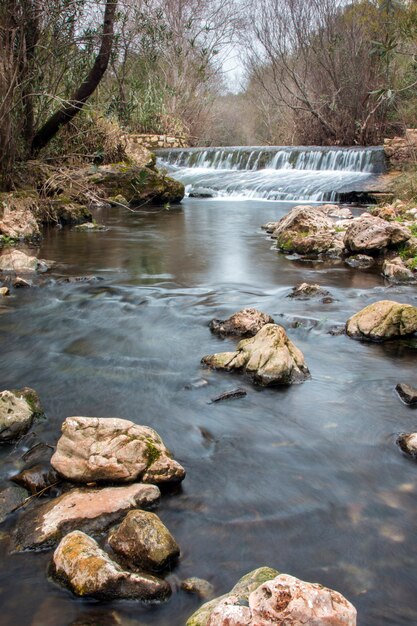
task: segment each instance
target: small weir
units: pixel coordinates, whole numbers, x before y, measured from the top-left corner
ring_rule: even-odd
[[[161,150],[157,152],[159,166],[167,168],[171,176],[185,183],[187,193],[192,196],[246,198],[288,201],[299,200],[340,202],[351,194],[364,192],[387,169],[383,147],[354,148],[314,147],[246,147],[200,148]]]

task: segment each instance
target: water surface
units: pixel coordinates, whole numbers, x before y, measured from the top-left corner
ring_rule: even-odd
[[[182,559],[172,573],[172,582],[192,575],[209,579],[220,594],[230,589],[242,574],[263,565],[338,589],[359,609],[359,625],[382,626],[417,623],[416,567],[417,465],[405,458],[394,445],[396,433],[416,429],[416,413],[400,403],[393,390],[397,382],[415,383],[416,348],[409,342],[371,345],[328,334],[328,330],[371,302],[386,298],[417,304],[415,287],[388,287],[377,273],[355,271],[339,263],[295,262],[277,253],[259,225],[285,214],[291,205],[271,202],[185,199],[181,208],[137,214],[115,210],[95,215],[110,226],[108,232],[84,233],[50,230],[42,245],[39,256],[56,261],[54,276],[93,274],[104,279],[92,284],[60,284],[50,277],[41,287],[16,292],[0,309],[1,388],[31,386],[38,390],[49,420],[36,428],[38,435],[55,442],[62,422],[69,415],[117,416],[155,427],[188,473],[178,493],[165,495],[157,512],[181,545]],[[123,626],[181,626],[201,602],[195,597],[176,592],[167,604],[149,608],[134,602],[99,603],[77,599],[48,580],[46,570],[51,553],[7,555],[8,531],[18,518],[16,513],[3,527],[0,568],[1,622],[3,626],[63,626],[87,624],[103,625],[114,612]],[[286,326],[290,337],[303,352],[312,374],[311,381],[290,388],[258,390],[241,376],[204,370],[199,363],[203,354],[232,349],[237,342],[213,337],[206,324],[214,317],[223,318],[245,306],[256,306]],[[286,298],[292,286],[302,281],[318,282],[334,294],[334,303],[324,305],[320,300],[296,301]],[[209,405],[209,399],[233,387],[245,386],[247,398]],[[192,381],[202,378],[209,382],[205,387],[187,389]],[[3,465],[3,479],[12,473],[9,461]]]

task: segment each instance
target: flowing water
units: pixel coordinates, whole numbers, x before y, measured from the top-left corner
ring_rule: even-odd
[[[239,198],[258,198],[270,200],[284,200],[337,201],[346,194],[365,191],[375,180],[377,175],[385,172],[386,166],[383,148],[377,147],[365,148],[295,147],[233,147],[229,148],[203,148],[158,150],[160,164],[179,180],[184,183],[189,194]]]
[[[278,253],[259,225],[282,216],[294,205],[276,202],[185,199],[180,207],[131,214],[117,209],[95,214],[110,227],[107,232],[48,231],[38,254],[57,263],[53,274],[39,287],[20,291],[2,302],[0,312],[1,388],[30,386],[38,390],[49,419],[35,428],[39,437],[55,442],[62,422],[69,415],[118,416],[155,427],[188,473],[179,491],[165,495],[157,512],[181,545],[182,558],[171,574],[171,582],[193,575],[211,580],[218,594],[224,593],[247,571],[264,565],[338,589],[359,608],[359,626],[394,626],[417,624],[417,573],[414,560],[417,549],[417,465],[403,456],[394,444],[397,432],[415,430],[417,413],[400,403],[393,390],[397,381],[415,383],[416,344],[411,341],[372,345],[329,334],[329,330],[369,303],[386,297],[417,305],[415,287],[388,287],[377,273],[354,271],[341,262],[321,263],[294,261]],[[48,580],[47,569],[51,553],[8,555],[8,536],[18,517],[17,512],[3,525],[0,540],[1,626],[114,626],[181,626],[201,602],[195,597],[178,591],[165,605],[149,607],[126,601],[102,603],[78,599]],[[224,318],[246,305],[258,307],[286,327],[290,337],[303,351],[313,379],[290,388],[258,390],[242,376],[204,370],[200,365],[202,355],[234,348],[236,340],[221,340],[210,334],[207,324],[213,317]],[[335,301],[324,305],[320,299],[299,302],[287,298],[292,286],[302,281],[318,282],[332,293]],[[210,398],[239,386],[246,388],[248,397],[209,405]],[[103,279],[96,283],[58,283],[55,276],[93,274]],[[2,478],[8,478],[13,472],[8,449],[2,447]],[[208,385],[187,388],[199,378],[208,381]]]

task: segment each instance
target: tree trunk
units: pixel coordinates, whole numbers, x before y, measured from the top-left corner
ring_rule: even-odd
[[[117,0],[107,0],[105,8],[102,37],[100,49],[93,66],[85,80],[75,92],[69,101],[64,104],[61,108],[52,115],[42,127],[38,130],[33,139],[31,147],[31,154],[35,155],[50,142],[52,138],[56,135],[60,128],[72,120],[77,113],[81,110],[88,99],[96,89],[102,78],[108,66],[112,49],[114,36],[114,23],[117,4]]]

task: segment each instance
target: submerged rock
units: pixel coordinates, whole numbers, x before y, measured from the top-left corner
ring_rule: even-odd
[[[13,477],[13,481],[24,487],[33,495],[45,490],[59,482],[59,478],[55,471],[50,467],[41,464],[37,464],[27,469],[21,470],[23,471]]]
[[[407,241],[411,236],[410,231],[406,228],[395,222],[388,222],[378,217],[367,215],[353,221],[347,228],[344,238],[344,244],[347,250],[351,252],[363,252],[381,250]]]
[[[13,272],[44,272],[50,269],[50,267],[46,261],[40,260],[34,256],[30,256],[19,250],[14,249],[3,253],[0,257],[0,271]]]
[[[289,625],[296,626],[356,626],[356,609],[340,593],[317,584],[307,583],[287,574],[280,574],[271,580],[267,580],[250,593],[247,602],[242,602],[240,598],[233,592],[220,600],[210,613],[207,621],[195,621],[189,620],[188,626],[283,626]]]
[[[283,327],[275,324],[267,324],[252,338],[243,340],[238,344],[236,352],[219,353],[203,357],[202,363],[214,369],[222,369],[228,371],[235,370],[242,370],[253,377],[255,382],[265,386],[270,385],[299,383],[310,377],[309,371],[305,363],[303,354],[289,339]]]
[[[382,341],[412,335],[417,331],[417,307],[407,304],[401,304],[394,301],[384,300],[369,305],[357,313],[348,320],[346,324],[346,333],[351,337],[355,339],[364,339],[374,341]]]
[[[159,489],[153,485],[134,484],[120,487],[109,487],[101,489],[74,489],[46,503],[24,513],[20,519],[14,534],[14,550],[19,551],[49,547],[55,543],[67,532],[77,529],[81,529],[87,532],[95,532],[104,530],[121,519],[130,509],[141,507],[150,507],[158,501],[160,497]]]
[[[410,456],[417,461],[417,433],[404,433],[399,435],[396,442],[403,452]]]
[[[83,232],[87,232],[104,231],[108,229],[105,225],[92,222],[85,222],[85,223],[77,225],[74,228],[75,230]]]
[[[292,288],[292,292],[286,297],[305,300],[315,296],[329,296],[330,294],[327,290],[323,289],[320,285],[316,284],[303,283],[299,285]]]
[[[269,315],[262,312],[254,308],[247,308],[239,311],[226,320],[213,319],[209,325],[210,329],[213,333],[221,336],[225,336],[229,335],[243,337],[252,337],[266,324],[274,323],[273,318]]]
[[[0,490],[0,524],[4,521],[9,514],[21,506],[29,494],[26,490],[16,485],[8,485]]]
[[[345,259],[345,263],[351,267],[355,269],[368,269],[375,265],[375,259],[370,256],[362,254],[356,254],[349,257]]]
[[[140,573],[133,573],[125,570],[111,559],[107,553],[103,551],[94,539],[80,531],[74,531],[64,537],[54,552],[52,569],[54,577],[68,586],[75,595],[82,596],[89,596],[101,599],[129,598],[147,601],[154,600],[165,600],[172,592],[168,583],[155,577]]]
[[[84,483],[95,481],[125,482],[137,480],[148,483],[180,482],[185,476],[185,469],[173,459],[157,433],[149,427],[137,425],[130,421],[118,418],[74,417],[68,417],[62,425],[62,435],[57,444],[56,451],[51,460],[51,464],[57,472],[69,480]]]
[[[414,273],[409,269],[405,265],[400,257],[396,257],[392,259],[385,260],[383,265],[382,272],[383,276],[392,282],[400,283],[403,282],[408,282],[414,279]]]
[[[124,557],[128,563],[148,571],[157,571],[165,568],[179,557],[180,549],[174,538],[155,513],[144,511],[136,510],[128,513],[119,526],[110,533],[108,543],[116,553]]]
[[[247,394],[246,390],[242,388],[238,388],[233,390],[227,391],[211,399],[211,403],[215,403],[226,400],[234,399],[238,399],[246,396]]]
[[[399,383],[395,388],[398,394],[401,399],[405,404],[410,405],[417,404],[417,389],[403,383]]]
[[[213,597],[214,593],[214,587],[211,583],[206,580],[196,577],[189,577],[191,578],[184,579],[181,583],[181,588],[182,590],[196,595],[202,599],[207,600]]]
[[[31,426],[35,418],[43,414],[38,395],[33,389],[28,388],[24,388],[19,390],[5,390],[0,393],[0,442],[4,442],[15,441],[25,434]]]

